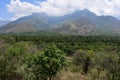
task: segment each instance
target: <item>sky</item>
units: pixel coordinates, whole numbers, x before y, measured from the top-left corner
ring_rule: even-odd
[[[0,0],[0,20],[15,20],[21,17],[27,16],[30,15],[34,13],[38,13],[43,12],[49,15],[50,16],[62,16],[68,14],[70,14],[77,10],[82,10],[86,8],[91,11],[98,15],[98,16],[105,15],[110,15],[115,17],[119,19],[120,19],[120,0]]]

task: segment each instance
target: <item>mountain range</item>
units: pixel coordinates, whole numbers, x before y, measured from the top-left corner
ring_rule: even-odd
[[[120,21],[114,17],[110,16],[98,16],[94,13],[88,10],[89,9],[86,9],[82,10],[78,10],[72,13],[73,14],[68,14],[63,16],[55,17],[46,15],[48,14],[42,13],[35,13],[29,16],[23,17],[9,23],[4,25],[3,24],[1,28],[0,26],[0,32],[3,33],[19,33],[26,32],[43,31],[49,31],[61,33],[66,34],[75,34],[79,35],[90,34],[99,34],[120,33]]]
[[[5,21],[0,20],[0,27],[2,27],[2,26],[7,24],[11,22],[7,20],[6,21],[4,20]]]

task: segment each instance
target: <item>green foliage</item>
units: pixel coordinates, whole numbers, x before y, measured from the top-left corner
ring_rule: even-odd
[[[2,35],[1,37],[0,35],[0,38],[5,40],[5,42],[12,43],[16,42],[15,41],[15,38],[11,36],[6,35]]]
[[[10,45],[8,46],[6,50],[7,50],[5,54],[4,52],[3,55],[1,52],[1,54],[0,58],[1,56],[0,60],[1,64],[0,65],[0,79],[5,80],[15,80],[16,78],[21,79],[22,79],[22,76],[20,72],[18,72],[18,71],[21,66],[21,62],[22,56],[25,52],[24,51],[24,45],[20,43],[12,45]]]
[[[108,79],[113,80],[120,80],[120,53],[116,56],[118,57],[117,60],[113,66],[114,66],[114,70],[113,71],[115,72],[113,72],[111,77]],[[116,59],[116,58],[115,57],[115,59]]]
[[[60,76],[61,72],[60,72],[63,68],[63,77],[67,76],[67,72],[73,73],[71,74],[73,75],[68,78],[75,77],[77,73],[80,75],[82,74],[86,77],[90,79],[97,80],[119,80],[120,72],[120,61],[119,55],[120,43],[120,37],[118,36],[79,36],[59,35],[41,35],[37,34],[37,35],[30,33],[32,34],[6,34],[0,35],[0,80],[17,80],[15,79],[22,80],[42,80],[51,79]],[[66,62],[66,58],[69,65],[65,66],[64,66]],[[88,75],[83,74],[83,72],[86,74]]]
[[[54,46],[50,46],[52,47],[48,47],[44,52],[45,53],[38,54],[38,55],[35,59],[35,64],[39,66],[37,70],[38,71],[34,73],[38,76],[37,77],[42,79],[43,80],[47,80],[48,77],[50,80],[51,80],[51,78],[55,76],[57,73],[58,72],[62,69],[65,64],[65,56],[64,52],[58,49]]]

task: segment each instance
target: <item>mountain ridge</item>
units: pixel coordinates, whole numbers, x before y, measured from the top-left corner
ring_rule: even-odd
[[[114,17],[110,16],[98,16],[94,13],[88,10],[89,9],[86,9],[82,10],[78,10],[74,12],[73,13],[58,17],[48,16],[47,14],[43,13],[35,13],[29,16],[24,17],[20,18],[19,19],[9,23],[0,28],[0,32],[5,33],[13,32],[14,33],[20,32],[24,32],[44,30],[49,30],[61,33],[66,33],[67,31],[67,34],[88,34],[92,32],[97,33],[120,33],[120,21]],[[72,28],[73,26],[77,28],[76,33],[74,30],[76,29]],[[82,24],[83,21],[83,25],[81,27],[80,24]],[[89,24],[86,23],[89,22]],[[64,26],[67,25],[66,27]],[[69,22],[69,26],[68,24]],[[85,29],[86,27],[86,31]],[[64,30],[65,28],[65,32]],[[89,27],[90,26],[92,27]],[[82,33],[79,33],[80,32]]]

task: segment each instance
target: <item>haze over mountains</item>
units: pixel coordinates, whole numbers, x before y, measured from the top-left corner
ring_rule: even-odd
[[[108,33],[120,33],[120,21],[115,18],[116,17],[108,16],[98,16],[92,12],[87,9],[83,9],[85,10],[80,10],[73,12],[75,13],[65,15],[65,16],[56,17],[52,17],[47,15],[44,13],[35,13],[29,16],[24,17],[20,18],[17,20],[9,23],[1,27],[0,30],[1,33],[7,33],[11,32],[15,33],[20,32],[25,32],[42,31],[40,30],[44,31],[45,29],[45,31],[49,30],[47,31],[52,31],[60,33],[69,34],[76,34],[81,35],[88,34],[105,33],[105,34]]]
[[[4,20],[0,20],[0,27],[1,27],[9,23],[11,21],[4,21],[6,20],[2,21]]]

